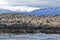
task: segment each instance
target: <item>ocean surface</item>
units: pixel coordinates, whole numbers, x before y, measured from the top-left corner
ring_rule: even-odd
[[[21,34],[9,33],[2,33],[4,34],[0,34],[0,40],[60,40],[60,34],[48,34],[42,33],[30,34]]]

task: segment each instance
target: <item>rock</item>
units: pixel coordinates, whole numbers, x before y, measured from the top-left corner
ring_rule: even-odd
[[[0,33],[35,33],[39,32],[50,33],[60,33],[60,15],[56,14],[57,15],[50,15],[44,16],[46,15],[42,16],[44,15],[40,16],[27,14],[23,14],[9,13],[3,13],[5,14],[0,14]],[[23,30],[23,31],[22,32],[22,30]]]

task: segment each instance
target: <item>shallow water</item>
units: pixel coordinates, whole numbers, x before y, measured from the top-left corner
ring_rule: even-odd
[[[12,34],[8,33],[2,33],[4,34],[0,34],[0,40],[60,40],[60,34],[48,34],[42,33],[30,34],[16,34],[10,33]]]

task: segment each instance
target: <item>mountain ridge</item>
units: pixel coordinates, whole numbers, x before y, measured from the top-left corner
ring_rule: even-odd
[[[13,11],[14,12],[30,12],[34,10],[39,9],[39,8],[32,7],[24,6],[14,6],[16,7],[10,6],[3,6],[5,7],[0,7],[0,9],[4,9]]]
[[[51,7],[41,8],[29,7],[23,6],[19,7],[21,6],[17,7],[12,7],[8,6],[10,7],[5,8],[7,7],[2,8],[4,7],[1,8],[0,6],[0,13],[21,13],[26,14],[30,14],[43,15],[47,15],[50,14],[48,15],[53,14],[60,14],[60,7]]]
[[[29,13],[31,13],[40,15],[44,15],[47,14],[45,15],[52,14],[60,14],[60,7],[56,7],[52,8],[53,7],[47,7],[49,8],[44,8],[35,10]]]

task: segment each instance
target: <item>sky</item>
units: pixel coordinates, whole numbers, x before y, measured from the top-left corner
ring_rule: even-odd
[[[0,6],[26,6],[39,7],[60,7],[60,0],[0,0]]]

